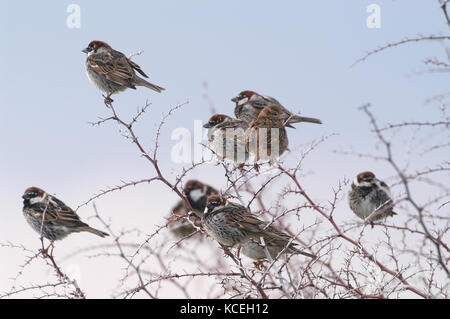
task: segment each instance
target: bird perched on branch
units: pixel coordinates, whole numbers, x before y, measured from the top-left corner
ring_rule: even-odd
[[[245,132],[246,146],[248,153],[254,156],[256,161],[263,160],[272,160],[277,158],[283,154],[288,148],[289,141],[285,127],[290,114],[286,114],[280,106],[276,105],[271,105],[263,109],[255,120],[250,123],[249,129]]]
[[[210,186],[203,183],[198,180],[190,180],[186,182],[186,183],[183,189],[184,193],[188,200],[195,213],[200,217],[203,215],[205,209],[208,196],[219,193],[217,190]]]
[[[180,200],[172,209],[169,219],[168,227],[175,236],[180,237],[185,237],[193,233],[196,229],[191,223],[197,226],[201,226],[201,221],[200,219],[205,210],[207,197],[213,194],[218,194],[218,191],[212,187],[197,180],[188,180],[184,186],[183,191],[191,206],[195,213],[189,217],[189,221],[185,218],[180,218],[183,216],[187,216],[190,211],[184,200]]]
[[[248,128],[247,122],[239,119],[235,119],[223,114],[214,114],[203,127],[208,129],[208,139],[210,148],[220,160],[228,159],[239,164],[243,164],[248,158],[248,153],[245,146],[245,132]]]
[[[370,222],[371,222],[373,226],[373,222],[389,216],[397,215],[393,210],[393,206],[394,206],[389,187],[386,184],[375,177],[374,173],[367,171],[358,174],[355,178],[351,185],[351,188],[348,194],[348,199],[350,208],[357,216]]]
[[[102,91],[106,93],[105,104],[107,105],[112,102],[111,95],[129,88],[136,89],[136,86],[144,86],[158,92],[162,92],[164,88],[151,83],[136,75],[136,71],[145,78],[149,78],[143,71],[140,66],[133,62],[122,53],[113,49],[110,45],[102,41],[94,40],[81,52],[87,53],[86,65],[86,69],[89,80]]]
[[[253,91],[247,90],[241,92],[235,97],[231,99],[236,105],[234,111],[236,118],[241,119],[245,121],[250,124],[254,120],[258,117],[259,113],[265,108],[270,106],[275,105],[279,106],[283,113],[287,114],[290,116],[288,121],[285,126],[289,127],[294,128],[291,124],[303,122],[306,122],[318,124],[322,124],[321,120],[314,118],[304,117],[293,114],[292,112],[283,107],[279,101],[272,97],[266,96],[261,95]]]
[[[270,255],[274,260],[280,252],[285,252],[304,255],[313,258],[317,256],[302,251],[295,247],[297,244],[292,242],[292,238],[288,235],[266,222],[260,220],[251,213],[248,208],[239,204],[228,202],[225,197],[218,195],[210,195],[207,200],[207,207],[202,219],[202,223],[206,232],[221,244],[225,246],[232,246],[239,245],[242,249],[242,253],[248,257],[255,260],[265,259],[267,255],[261,242],[262,237],[265,245]]]
[[[81,221],[78,215],[69,207],[60,200],[37,187],[31,187],[25,190],[23,197],[23,213],[30,226],[43,237],[51,241],[60,240],[64,238],[68,235],[75,232],[89,232],[101,237],[109,236],[109,234],[91,227],[87,224]]]

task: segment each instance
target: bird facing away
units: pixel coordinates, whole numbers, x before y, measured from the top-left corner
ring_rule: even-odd
[[[198,180],[188,180],[185,185],[183,189],[184,193],[186,196],[192,208],[196,214],[200,217],[203,215],[206,205],[207,197],[211,195],[220,193],[217,190],[210,186],[203,183]]]
[[[351,209],[356,215],[362,219],[370,218],[367,220],[371,222],[390,216],[397,215],[393,210],[393,206],[394,206],[389,187],[386,184],[375,177],[374,173],[367,171],[358,174],[352,183],[348,196],[349,205]]]
[[[274,260],[280,252],[287,252],[295,254],[301,254],[313,258],[317,257],[296,248],[290,236],[256,217],[245,207],[239,204],[228,202],[223,196],[217,195],[208,196],[207,203],[207,207],[202,219],[202,223],[206,232],[221,244],[227,246],[239,245],[242,249],[243,254],[252,259],[257,260],[266,258],[264,248],[261,244],[260,238],[262,237],[270,255]]]
[[[218,194],[218,191],[212,187],[197,180],[188,180],[184,186],[183,191],[193,209],[196,214],[189,216],[189,220],[197,226],[202,225],[199,218],[203,215],[206,205],[207,196],[214,194]],[[184,200],[179,200],[176,205],[172,209],[169,219],[168,227],[173,234],[178,237],[185,237],[193,233],[197,229],[185,218],[181,219],[180,217],[185,216],[189,213],[189,209]]]
[[[265,108],[272,105],[278,105],[284,113],[288,114],[290,117],[286,126],[289,127],[294,128],[291,124],[303,122],[306,122],[318,124],[322,124],[321,120],[314,118],[304,117],[295,115],[290,111],[283,107],[283,105],[273,97],[265,96],[259,94],[253,91],[247,90],[241,92],[235,97],[231,99],[235,103],[235,107],[234,111],[236,118],[241,119],[245,121],[250,124],[254,120],[258,117],[259,113]]]
[[[288,148],[289,143],[285,126],[289,117],[278,105],[272,105],[264,108],[259,114],[256,120],[252,121],[245,135],[246,139],[246,147],[248,152],[254,157],[256,161],[263,160],[272,160],[277,158],[283,154]]]
[[[87,224],[81,221],[78,215],[69,207],[60,200],[37,187],[27,188],[23,196],[23,213],[30,226],[43,237],[51,241],[60,240],[64,238],[68,235],[75,232],[89,232],[101,237],[109,236],[109,234],[91,227]]]
[[[245,146],[245,132],[248,128],[247,122],[239,119],[235,119],[223,114],[214,114],[203,127],[208,129],[208,136],[209,146],[220,160],[228,159],[239,164],[245,163],[248,158],[248,153]]]
[[[148,78],[139,65],[133,62],[122,53],[113,49],[110,45],[102,41],[94,40],[81,52],[87,53],[86,66],[86,70],[89,80],[102,91],[107,93],[105,100],[105,104],[112,102],[111,95],[129,88],[136,89],[136,86],[144,86],[160,93],[164,88],[151,83],[136,75],[136,71],[143,77]]]

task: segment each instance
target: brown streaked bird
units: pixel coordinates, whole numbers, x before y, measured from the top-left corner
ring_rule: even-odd
[[[397,213],[393,212],[393,206],[394,206],[389,187],[382,181],[376,178],[374,173],[367,171],[358,174],[352,183],[348,196],[349,205],[352,211],[359,217],[364,220],[368,218],[368,221],[372,223],[385,217],[397,215]]]
[[[214,114],[203,127],[208,129],[208,139],[210,148],[220,160],[228,159],[239,164],[243,164],[248,158],[248,153],[245,146],[245,132],[248,128],[247,122],[239,119],[235,119],[223,114]]]
[[[81,221],[78,215],[69,207],[60,200],[37,187],[31,187],[26,189],[23,197],[23,213],[28,223],[37,233],[51,241],[60,240],[64,238],[68,235],[75,232],[89,232],[101,237],[109,236],[109,234],[91,227],[87,224]]]
[[[272,105],[267,107],[266,107],[259,113],[258,118],[251,123],[245,135],[246,141],[246,148],[250,155],[254,156],[256,161],[263,160],[263,161],[276,159],[284,153],[288,148],[289,141],[285,127],[289,117],[289,115],[284,112],[280,106],[276,105]]]
[[[266,255],[263,247],[260,243],[260,238],[262,237],[270,255],[273,259],[277,257],[280,252],[285,252],[304,255],[313,258],[317,256],[302,251],[296,248],[296,243],[291,242],[292,238],[285,233],[280,231],[275,227],[259,219],[252,214],[249,209],[239,204],[228,202],[225,197],[218,195],[213,195],[208,197],[207,202],[207,208],[202,219],[202,223],[206,232],[221,244],[229,247],[237,245],[242,248],[242,253],[248,257],[255,260],[265,259]]]
[[[89,80],[102,91],[106,93],[105,104],[112,103],[111,95],[129,88],[136,89],[136,86],[144,86],[160,93],[164,88],[151,83],[136,75],[136,71],[145,78],[149,78],[143,71],[140,66],[133,62],[122,53],[113,49],[110,45],[102,41],[95,40],[90,42],[88,46],[81,51],[87,54],[86,65],[86,69]]]
[[[245,121],[250,124],[254,120],[258,117],[259,113],[265,108],[272,105],[277,105],[281,108],[284,113],[289,114],[289,119],[286,125],[288,127],[294,128],[291,124],[303,122],[306,122],[318,124],[322,124],[321,120],[315,118],[305,117],[299,116],[294,114],[290,111],[283,107],[283,105],[273,97],[265,96],[259,94],[250,90],[246,90],[241,92],[235,97],[231,99],[236,105],[234,111],[236,118],[241,119]]]

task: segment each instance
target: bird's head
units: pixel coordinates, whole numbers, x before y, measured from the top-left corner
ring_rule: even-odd
[[[376,181],[374,173],[367,171],[368,172],[363,172],[358,174],[355,179],[353,183],[357,186],[364,187],[371,187],[375,182]]]
[[[196,191],[196,190],[200,191],[204,191],[205,187],[205,185],[201,182],[197,180],[188,180],[183,189],[185,194],[188,196],[192,191]]]
[[[205,128],[211,128],[226,121],[230,119],[230,117],[226,115],[222,114],[214,114],[208,121],[207,123],[202,126]]]
[[[108,50],[112,48],[105,42],[97,40],[93,40],[95,41],[91,41],[88,46],[84,49],[81,51],[89,55],[95,53],[96,53],[100,50],[105,49],[103,50]]]
[[[241,105],[247,103],[253,96],[257,95],[257,93],[253,91],[247,90],[240,92],[237,96],[231,99],[231,101],[236,103],[237,105]]]
[[[271,105],[266,107],[259,113],[258,118],[268,118],[274,120],[278,120],[285,121],[289,119],[290,114],[287,114],[280,106],[276,105]]]
[[[35,203],[41,202],[46,196],[46,192],[43,190],[37,187],[30,187],[25,190],[25,191],[22,197],[24,200],[24,205],[31,205]]]
[[[226,198],[223,196],[217,194],[213,194],[213,195],[208,196],[207,200],[207,204],[206,209],[209,211],[211,211],[218,207],[224,206],[226,203]]]

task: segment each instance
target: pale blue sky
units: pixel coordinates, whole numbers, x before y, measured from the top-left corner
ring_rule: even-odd
[[[331,150],[362,146],[365,151],[373,151],[373,138],[367,127],[367,118],[357,109],[362,103],[371,102],[379,118],[386,122],[433,118],[437,111],[436,105],[425,104],[426,98],[448,90],[448,74],[436,74],[417,76],[410,73],[424,69],[423,60],[427,57],[444,57],[443,45],[439,43],[410,44],[383,52],[351,68],[352,63],[366,52],[388,42],[419,34],[447,34],[448,30],[436,1],[411,0],[405,1],[203,1],[72,1],[16,1],[5,4],[0,12],[1,59],[0,124],[0,198],[3,203],[2,214],[11,224],[0,224],[0,241],[9,240],[19,242],[25,237],[30,244],[37,238],[21,217],[21,196],[25,188],[32,185],[40,186],[57,195],[73,208],[104,186],[116,184],[123,179],[152,177],[153,172],[131,144],[120,136],[114,124],[92,127],[87,123],[108,114],[99,91],[87,79],[84,67],[85,56],[81,51],[93,39],[103,40],[126,55],[143,49],[144,54],[133,58],[150,77],[151,81],[166,88],[164,93],[158,94],[144,88],[114,96],[119,113],[129,117],[148,98],[154,105],[137,129],[146,146],[153,146],[154,126],[170,106],[189,100],[189,104],[172,116],[163,130],[161,155],[163,170],[176,174],[181,166],[170,162],[170,150],[174,143],[170,138],[171,129],[182,127],[192,129],[194,120],[207,120],[211,114],[203,96],[203,82],[209,82],[208,93],[219,113],[234,114],[231,98],[246,88],[275,97],[287,107],[302,114],[323,119],[323,126],[304,125],[290,131],[292,144],[301,144],[331,133],[339,134],[312,156],[305,170],[315,173],[319,180],[329,180],[333,184],[343,177],[351,177],[359,171],[375,166],[383,177],[393,173],[384,164],[363,162],[359,159],[333,154]],[[141,211],[151,200],[155,221],[162,217],[175,197],[170,191],[158,185],[110,197],[109,217],[115,218],[133,202]],[[366,6],[375,2],[381,6],[381,29],[366,28]],[[81,29],[68,29],[66,8],[71,2],[81,6]],[[206,166],[208,181],[220,186],[223,173]],[[322,184],[312,186],[318,198],[327,198]],[[86,208],[79,213],[88,217],[92,212]],[[202,172],[194,172],[194,177],[205,176]]]

